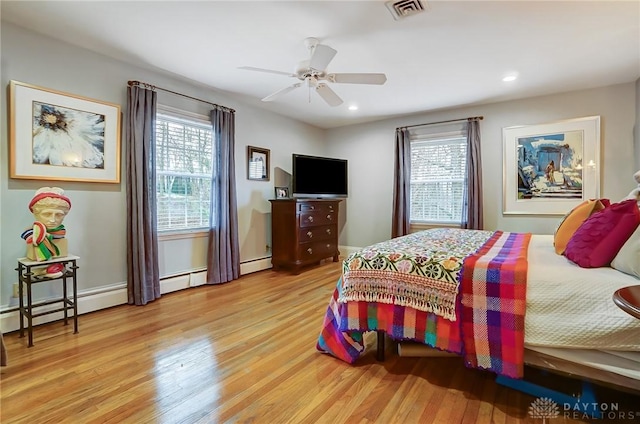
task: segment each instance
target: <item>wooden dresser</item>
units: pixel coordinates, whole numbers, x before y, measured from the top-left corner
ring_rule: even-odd
[[[339,254],[338,247],[338,207],[341,200],[331,199],[292,199],[270,199],[272,212],[272,264],[274,270],[286,268],[298,273],[303,266],[318,263],[324,258],[332,257],[334,262],[338,261]]]

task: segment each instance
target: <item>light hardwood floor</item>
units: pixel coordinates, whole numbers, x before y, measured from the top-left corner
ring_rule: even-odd
[[[26,338],[19,338],[17,332],[5,335],[10,365],[1,369],[0,403],[2,423],[367,423],[539,423],[543,421],[526,416],[533,397],[496,384],[491,373],[465,368],[460,358],[405,358],[389,352],[385,363],[376,362],[373,347],[353,366],[316,351],[315,346],[327,305],[340,272],[339,263],[327,263],[296,276],[281,272],[264,271],[244,276],[238,281],[218,286],[204,286],[169,294],[143,307],[124,305],[80,316],[80,333],[74,335],[71,326],[64,327],[60,322],[38,326],[34,331],[34,347],[26,348]],[[622,392],[609,392],[610,399],[619,402],[637,402]],[[558,417],[551,422],[582,422]]]

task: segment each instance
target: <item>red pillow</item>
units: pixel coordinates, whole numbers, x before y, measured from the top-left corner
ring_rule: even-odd
[[[640,212],[636,200],[630,199],[610,206],[592,215],[584,221],[568,242],[565,252],[567,258],[581,267],[590,268],[609,266],[621,248],[638,226],[640,222]]]

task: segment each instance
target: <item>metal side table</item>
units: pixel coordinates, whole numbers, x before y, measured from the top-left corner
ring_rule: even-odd
[[[34,261],[27,258],[18,259],[18,266],[15,270],[18,272],[19,284],[20,337],[24,337],[24,321],[26,317],[28,335],[28,347],[33,347],[33,318],[40,316],[58,312],[64,312],[64,325],[68,325],[69,311],[73,311],[74,333],[78,333],[77,304],[77,262],[79,257],[72,255],[57,257],[47,261]],[[62,297],[47,300],[33,303],[32,286],[36,284],[60,280],[62,284]],[[62,264],[64,268],[62,276],[54,277],[42,276],[34,273],[34,269],[50,266],[57,263]],[[58,308],[36,311],[45,305],[62,304]],[[67,285],[69,278],[73,284],[70,294]],[[26,304],[24,297],[24,290],[26,286]]]

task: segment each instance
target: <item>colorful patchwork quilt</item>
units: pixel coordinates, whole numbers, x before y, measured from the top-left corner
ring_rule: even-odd
[[[526,257],[530,234],[451,229],[436,229],[413,234],[377,244],[352,255],[344,261],[343,277],[339,280],[329,305],[317,345],[317,349],[350,363],[355,362],[364,349],[362,334],[367,331],[383,330],[395,340],[413,340],[445,351],[464,355],[467,365],[487,369],[506,376],[518,378],[522,376],[524,349],[524,312],[527,268]],[[455,292],[452,305],[446,293],[453,288]],[[399,265],[408,260],[412,266]],[[385,280],[391,287],[383,288]],[[355,284],[347,280],[356,277]],[[459,263],[457,267],[451,266],[452,262]],[[426,271],[438,269],[439,273]],[[372,284],[366,282],[368,276]],[[449,252],[446,246],[453,247]]]

